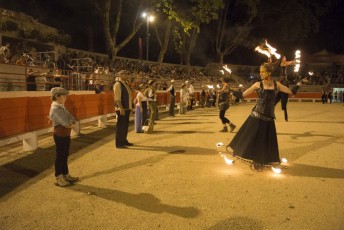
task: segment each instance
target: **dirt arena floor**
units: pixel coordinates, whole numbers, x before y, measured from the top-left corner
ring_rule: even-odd
[[[284,121],[280,105],[276,107],[276,123],[281,158],[286,158],[289,162],[281,165],[282,174],[274,174],[270,168],[265,168],[263,172],[258,173],[251,170],[249,163],[237,159],[233,165],[227,165],[219,153],[227,151],[225,147],[236,133],[220,133],[221,126],[217,109],[213,108],[196,109],[183,116],[163,117],[157,121],[154,134],[136,134],[131,124],[128,139],[136,145],[127,149],[115,149],[114,144],[115,123],[111,120],[106,128],[100,129],[94,124],[83,125],[82,134],[72,139],[69,167],[72,175],[79,176],[82,181],[66,189],[54,186],[54,146],[50,135],[42,136],[39,141],[40,148],[32,152],[23,152],[20,145],[0,147],[0,230],[39,229],[186,229],[250,229],[254,230],[267,229],[323,229],[329,230],[344,229],[344,105],[337,103],[331,104],[291,102],[288,106],[289,114],[289,122]],[[254,104],[248,103],[230,107],[227,116],[239,129],[248,116]],[[217,142],[223,142],[225,146],[217,147]],[[231,155],[227,154],[228,158],[234,159]]]

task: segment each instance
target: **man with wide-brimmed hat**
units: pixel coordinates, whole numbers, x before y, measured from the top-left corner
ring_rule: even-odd
[[[174,83],[174,79],[172,79],[171,82],[170,87],[166,90],[170,93],[169,106],[169,116],[174,116],[175,99],[175,92]]]
[[[144,94],[147,98],[148,106],[149,106],[150,120],[155,124],[156,113],[157,107],[157,99],[156,88],[154,83],[157,82],[154,80],[150,80],[148,83],[149,87],[146,90]]]
[[[128,148],[126,147],[134,145],[127,140],[129,121],[129,117],[132,110],[132,106],[133,102],[132,94],[130,88],[126,83],[126,79],[129,73],[124,70],[122,70],[115,74],[119,81],[115,83],[113,88],[114,92],[114,100],[117,105],[118,110],[116,112],[117,116],[116,137],[115,142],[117,148]]]

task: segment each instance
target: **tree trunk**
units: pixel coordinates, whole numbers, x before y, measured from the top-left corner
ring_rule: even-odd
[[[190,66],[191,65],[190,58],[191,60],[191,55],[193,51],[196,44],[197,39],[198,37],[198,33],[196,29],[194,29],[192,33],[191,38],[188,49],[187,50],[185,57],[185,62],[187,66]]]
[[[158,63],[161,64],[163,62],[165,53],[166,53],[168,47],[170,36],[171,29],[172,23],[169,19],[168,22],[168,23],[165,33],[164,41],[161,47],[158,59]]]
[[[218,55],[218,60],[220,65],[224,65],[223,64],[224,53],[223,52],[219,52]]]
[[[113,52],[115,49],[115,45],[111,34],[109,21],[110,13],[111,0],[106,0],[104,3],[104,13],[102,19],[104,32],[105,38],[106,47],[109,53],[110,52],[113,56],[114,52]]]

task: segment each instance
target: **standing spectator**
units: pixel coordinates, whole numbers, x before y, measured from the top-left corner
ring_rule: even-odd
[[[338,92],[336,90],[334,93],[334,102],[337,102],[338,100]]]
[[[201,108],[204,108],[206,100],[206,93],[204,89],[204,86],[201,87],[200,98],[200,104]]]
[[[136,133],[143,133],[142,127],[144,123],[143,118],[143,111],[144,113],[143,106],[143,102],[146,102],[147,98],[143,95],[145,88],[143,84],[141,84],[138,88],[138,92],[134,101],[134,104],[136,104],[135,113],[135,129]],[[146,111],[147,109],[147,103],[146,105]]]
[[[333,98],[332,91],[330,90],[327,95],[328,101],[331,105],[332,103]]]
[[[66,100],[69,93],[66,89],[60,87],[56,87],[51,89],[52,98],[52,102],[49,114],[49,117],[52,122],[52,126],[54,127],[53,136],[56,148],[55,171],[55,175],[56,179],[55,183],[57,186],[64,187],[71,185],[71,183],[78,181],[80,179],[77,177],[72,177],[69,173],[68,164],[67,164],[69,153],[70,145],[71,137],[70,139],[71,130],[74,126],[76,120],[69,112],[65,107],[64,104]]]
[[[181,114],[185,114],[186,112],[186,106],[188,102],[188,92],[186,88],[186,84],[182,84],[180,92],[180,98],[179,113]]]
[[[6,44],[0,47],[0,63],[8,63],[9,61],[10,50],[9,47],[10,49],[10,45],[11,44],[7,43]]]
[[[212,90],[210,89],[207,90],[206,101],[206,105],[207,107],[211,107],[214,99],[213,100]]]
[[[132,110],[132,94],[130,89],[126,82],[127,76],[129,74],[126,70],[121,70],[114,76],[119,77],[119,81],[115,83],[113,88],[114,92],[114,100],[117,105],[117,109],[116,113],[117,117],[116,136],[115,143],[117,148],[126,148],[133,145],[133,143],[130,143],[127,139],[129,123],[129,117]]]
[[[144,95],[147,97],[147,100],[149,108],[150,119],[153,124],[157,124],[155,122],[157,106],[157,99],[156,90],[155,80],[150,80],[148,84],[149,86],[145,91]]]
[[[325,90],[322,90],[321,95],[322,102],[323,104],[327,103],[327,95]]]
[[[193,106],[194,98],[195,98],[194,91],[193,82],[186,81],[185,83],[188,89],[188,110],[193,110]]]
[[[101,83],[98,82],[100,81],[95,81],[95,94],[99,94],[103,92],[103,86],[102,88]]]
[[[169,113],[169,116],[174,116],[175,99],[175,94],[174,81],[172,78],[171,83],[170,87],[166,90],[170,93]]]
[[[27,73],[26,80],[26,90],[29,91],[37,91],[36,77],[41,77],[46,75],[46,73],[44,73],[42,74],[37,71],[32,71],[34,70],[30,68]]]
[[[142,109],[142,123],[141,125],[143,126],[145,122],[148,118],[148,106],[147,97],[143,94],[144,97],[143,98],[141,101]],[[145,92],[146,88],[147,90],[147,85],[143,83],[143,84],[140,85],[140,88],[142,88],[142,91],[140,92]]]

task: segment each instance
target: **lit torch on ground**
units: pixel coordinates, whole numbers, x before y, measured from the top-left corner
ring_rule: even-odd
[[[225,153],[221,152],[219,152],[220,156],[224,159],[225,163],[229,165],[232,165],[235,161],[230,159],[226,157]]]

